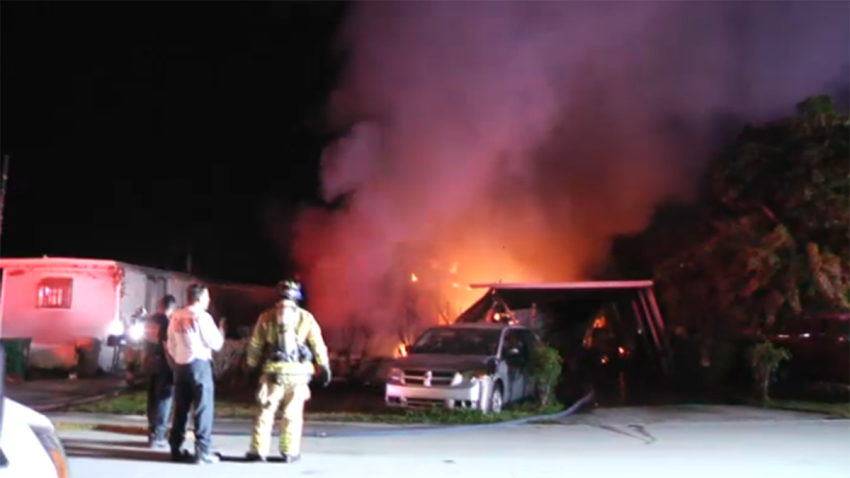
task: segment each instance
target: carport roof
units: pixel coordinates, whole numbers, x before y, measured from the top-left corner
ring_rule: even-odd
[[[567,321],[574,322],[588,319],[587,313],[593,313],[606,303],[630,303],[628,309],[633,311],[638,327],[647,329],[658,352],[662,368],[665,372],[669,372],[669,346],[666,341],[663,322],[654,297],[653,280],[638,280],[636,281],[608,281],[545,283],[499,283],[471,284],[470,288],[486,288],[487,292],[477,301],[457,317],[456,323],[473,323],[485,320],[488,311],[497,299],[503,301],[510,309],[517,310],[530,308],[535,303],[543,309],[558,310],[562,312],[557,314],[559,321]]]
[[[603,281],[581,282],[545,283],[507,283],[471,284],[470,288],[488,288],[489,292],[485,296],[497,295],[513,309],[521,309],[530,307],[533,302],[541,305],[554,302],[577,301],[607,301],[632,300],[637,297],[637,292],[653,288],[653,282],[649,280],[640,281]]]

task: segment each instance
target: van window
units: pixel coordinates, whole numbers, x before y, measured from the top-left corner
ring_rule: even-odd
[[[72,304],[72,296],[73,278],[51,277],[42,278],[38,285],[38,297],[37,308],[66,309],[70,309]]]

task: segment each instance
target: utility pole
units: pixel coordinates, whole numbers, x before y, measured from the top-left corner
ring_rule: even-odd
[[[191,275],[192,271],[192,248],[191,244],[190,244],[187,249],[186,264],[186,272]]]
[[[2,173],[0,173],[0,239],[2,239],[3,223],[5,202],[8,180],[8,171],[10,160],[9,155],[4,155],[2,159]]]

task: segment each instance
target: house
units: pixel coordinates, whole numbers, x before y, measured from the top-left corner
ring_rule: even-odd
[[[78,346],[94,348],[94,355],[87,367],[109,371],[113,370],[114,348],[105,346],[107,337],[116,322],[128,324],[131,316],[143,307],[148,312],[155,310],[157,301],[165,294],[174,294],[180,306],[185,297],[185,289],[195,278],[186,274],[139,266],[110,260],[44,257],[40,258],[1,258],[2,286],[0,290],[0,335],[4,338],[31,338],[30,365],[42,368],[71,368],[77,363],[76,350]]]
[[[215,318],[227,318],[229,337],[251,330],[260,312],[278,300],[275,287],[208,282],[189,274],[146,267],[112,260],[44,257],[40,258],[0,258],[2,273],[0,289],[0,337],[7,339],[21,338],[32,340],[29,365],[40,368],[71,368],[77,364],[77,347],[93,350],[92,359],[85,365],[90,373],[97,370],[119,372],[124,362],[115,358],[116,350],[107,345],[107,337],[117,330],[124,330],[141,308],[150,313],[156,310],[158,300],[168,293],[176,298],[178,307],[185,305],[186,289],[191,282],[203,282],[209,287],[211,298],[210,311]]]

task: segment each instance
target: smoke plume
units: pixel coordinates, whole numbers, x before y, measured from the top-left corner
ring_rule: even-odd
[[[378,324],[395,319],[412,275],[461,284],[452,297],[462,303],[480,294],[464,290],[468,282],[584,279],[604,262],[612,235],[641,231],[657,202],[668,197],[688,198],[695,190],[697,175],[718,144],[717,130],[722,117],[756,122],[791,112],[795,103],[810,95],[822,92],[848,77],[848,4],[840,2],[362,2],[351,13],[340,36],[351,57],[343,80],[334,94],[331,115],[337,125],[354,124],[348,135],[326,150],[322,180],[326,201],[344,198],[345,207],[337,211],[305,210],[296,229],[296,258],[303,267],[314,311],[327,323],[356,316]]]

